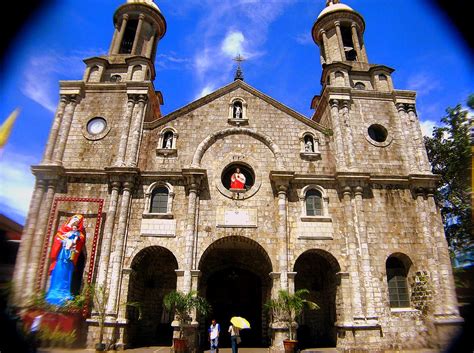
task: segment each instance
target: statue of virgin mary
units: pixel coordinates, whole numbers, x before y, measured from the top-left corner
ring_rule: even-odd
[[[72,276],[76,266],[79,255],[85,243],[85,232],[82,215],[74,215],[68,219],[58,230],[54,238],[50,255],[51,263],[49,270],[51,277],[49,289],[46,296],[46,301],[51,304],[61,306],[67,301],[74,299],[71,290],[71,286]]]

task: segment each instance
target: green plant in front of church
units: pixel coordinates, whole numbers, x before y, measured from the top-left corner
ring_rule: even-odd
[[[304,298],[311,293],[306,289],[301,289],[292,294],[287,290],[279,290],[277,298],[271,299],[265,304],[265,307],[269,312],[273,321],[278,322],[283,322],[288,327],[290,340],[295,340],[295,325],[296,319],[300,316],[306,306],[310,310],[315,310],[320,308],[316,303]]]
[[[179,321],[180,337],[182,339],[185,325],[190,323],[191,319],[190,314],[192,310],[195,310],[197,314],[206,315],[211,311],[211,307],[205,298],[199,296],[195,290],[188,293],[184,293],[179,291],[173,291],[164,296],[163,303],[166,309],[171,313],[175,315],[175,319]]]

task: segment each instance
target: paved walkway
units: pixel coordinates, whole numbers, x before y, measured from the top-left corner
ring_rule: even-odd
[[[172,353],[170,347],[158,347],[144,347],[133,349],[127,349],[124,353]],[[38,353],[95,353],[95,349],[75,349],[53,348],[49,349],[45,348],[38,349]],[[428,349],[421,349],[419,350],[385,350],[384,353],[437,353],[440,351]],[[335,348],[315,348],[311,349],[306,349],[300,352],[302,353],[338,353],[338,350]],[[239,353],[267,353],[269,349],[265,348],[239,348]],[[231,348],[220,348],[218,353],[231,353]],[[203,353],[208,353],[211,351],[206,351]],[[116,351],[108,351],[110,353]]]

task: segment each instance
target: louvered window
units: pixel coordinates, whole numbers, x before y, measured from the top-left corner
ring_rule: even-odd
[[[167,188],[165,187],[160,187],[155,189],[152,193],[150,211],[150,213],[167,213],[168,207],[168,198],[169,192]]]
[[[306,215],[309,216],[321,216],[323,215],[323,211],[322,196],[320,192],[316,190],[312,189],[313,190],[309,190],[306,194]]]

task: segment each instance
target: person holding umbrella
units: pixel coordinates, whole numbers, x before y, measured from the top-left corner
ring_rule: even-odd
[[[238,346],[241,342],[240,333],[240,329],[250,329],[250,324],[247,320],[242,317],[235,316],[230,319],[231,325],[228,331],[231,335],[231,341],[232,353],[238,353]]]
[[[232,353],[238,353],[238,345],[240,342],[241,341],[240,336],[240,329],[232,324],[232,321],[231,324],[229,327],[228,332],[230,333],[231,337],[231,341]]]

